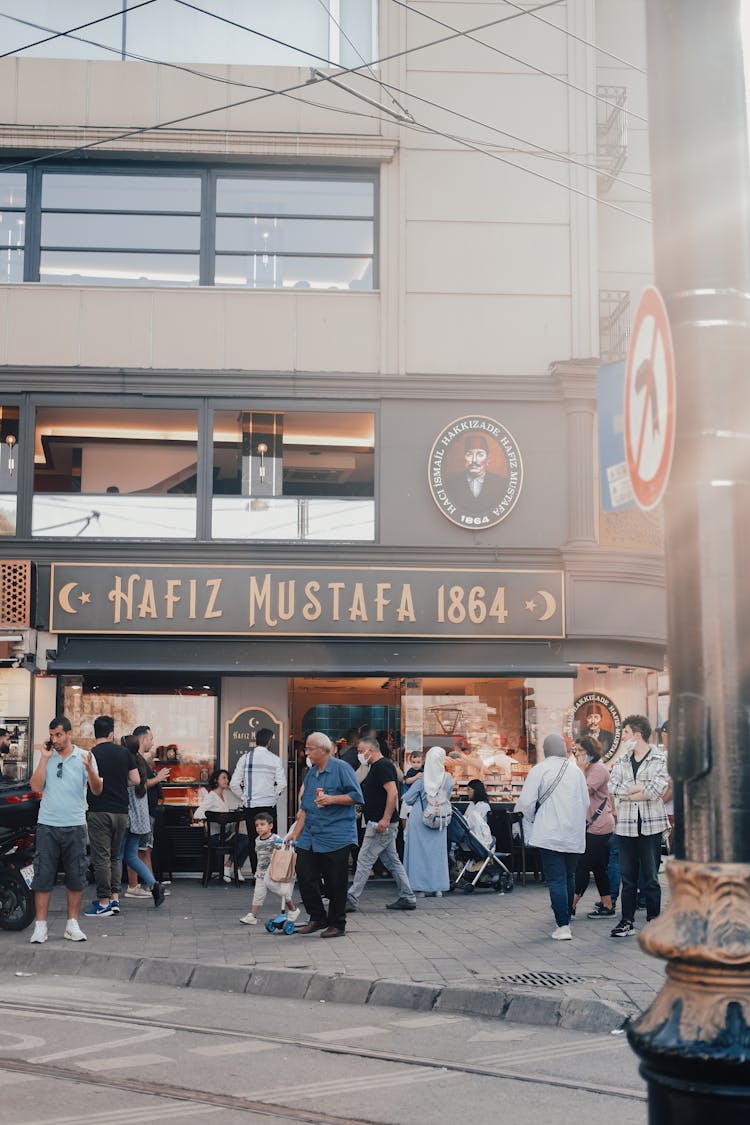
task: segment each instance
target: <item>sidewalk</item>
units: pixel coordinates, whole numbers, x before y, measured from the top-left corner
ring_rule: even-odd
[[[383,907],[395,897],[391,881],[372,881],[363,894],[358,913],[349,916],[346,937],[332,941],[313,936],[268,935],[262,923],[271,915],[270,898],[261,912],[261,922],[255,929],[239,925],[239,917],[249,909],[253,886],[249,881],[239,888],[214,881],[204,889],[198,879],[176,879],[161,909],[146,900],[123,899],[120,916],[80,919],[89,941],[78,944],[64,941],[64,891],[56,887],[50,914],[50,939],[44,946],[30,945],[31,928],[21,933],[0,933],[5,969],[20,972],[82,973],[174,985],[341,1002],[387,1004],[422,1010],[460,1011],[530,1023],[600,1032],[615,1029],[649,1005],[664,979],[664,966],[642,952],[636,938],[611,939],[609,920],[588,921],[585,916],[597,898],[592,884],[572,925],[575,940],[556,943],[549,938],[554,926],[546,886],[532,882],[508,895],[485,892],[419,899],[416,912],[389,912]],[[638,911],[636,926],[645,924],[645,913]]]

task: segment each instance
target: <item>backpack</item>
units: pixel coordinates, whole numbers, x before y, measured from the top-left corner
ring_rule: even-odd
[[[420,795],[422,806],[422,821],[429,829],[440,830],[446,828],[452,817],[453,809],[450,801],[442,790],[435,801],[429,803],[424,792]]]

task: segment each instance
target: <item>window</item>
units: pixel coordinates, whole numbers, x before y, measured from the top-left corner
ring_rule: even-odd
[[[18,472],[19,407],[3,405],[0,409],[0,536],[7,536],[16,534],[16,500]]]
[[[33,536],[144,538],[194,537],[196,533],[197,493],[197,412],[188,410],[152,410],[45,406],[37,408],[34,459]]]
[[[375,172],[270,170],[256,169],[241,171],[172,169],[156,171],[121,167],[108,169],[32,170],[28,173],[0,172],[0,280],[11,283],[25,279],[50,284],[126,286],[183,286],[212,285],[262,289],[312,289],[371,290],[375,283],[375,207],[377,178]],[[25,246],[26,263],[24,275],[24,224],[37,232],[32,244]]]
[[[42,204],[39,278],[42,282],[84,285],[198,285],[199,277],[201,179],[177,176],[60,174],[45,172],[42,179]]]
[[[249,409],[215,411],[214,418],[214,446],[212,538],[252,539],[369,540],[374,538],[374,415],[365,413],[269,412]]]
[[[23,281],[26,209],[26,176],[22,173],[7,173],[0,176],[0,282],[14,283]]]
[[[35,0],[6,0],[0,20],[0,38],[6,52],[25,56],[108,59],[141,55],[170,62],[309,67],[328,60],[335,65],[354,66],[375,60],[376,53],[375,27],[377,11],[375,0],[254,0],[200,0],[199,11],[176,4],[153,4],[125,12],[126,0]],[[39,31],[62,31],[96,19],[103,21],[70,35],[61,36],[26,50],[26,46],[43,37]]]

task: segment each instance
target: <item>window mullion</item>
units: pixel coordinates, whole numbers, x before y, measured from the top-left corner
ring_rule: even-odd
[[[202,194],[200,243],[200,255],[199,286],[214,286],[215,268],[216,215],[216,173],[208,171],[203,175]]]

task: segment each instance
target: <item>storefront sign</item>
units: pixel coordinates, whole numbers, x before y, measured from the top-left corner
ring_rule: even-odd
[[[555,639],[564,637],[564,592],[562,571],[471,569],[271,566],[175,566],[164,564],[57,563],[52,566],[50,630],[55,633],[241,636],[378,637]]]
[[[433,498],[444,516],[456,525],[474,530],[482,530],[496,525],[509,515],[519,498],[523,480],[521,456],[514,438],[502,424],[491,418],[483,416],[466,416],[455,420],[439,434],[431,450],[429,462],[429,485]]]
[[[602,760],[606,762],[614,755],[620,743],[622,731],[622,724],[620,712],[611,699],[605,695],[595,692],[590,692],[575,698],[571,713],[568,733],[571,738],[590,735],[597,739],[602,749]]]
[[[272,730],[273,736],[267,748],[278,757],[282,746],[282,723],[272,713],[263,708],[250,706],[236,713],[225,725],[225,736],[227,752],[227,767],[231,775],[241,755],[255,747],[257,732],[263,728]]]

